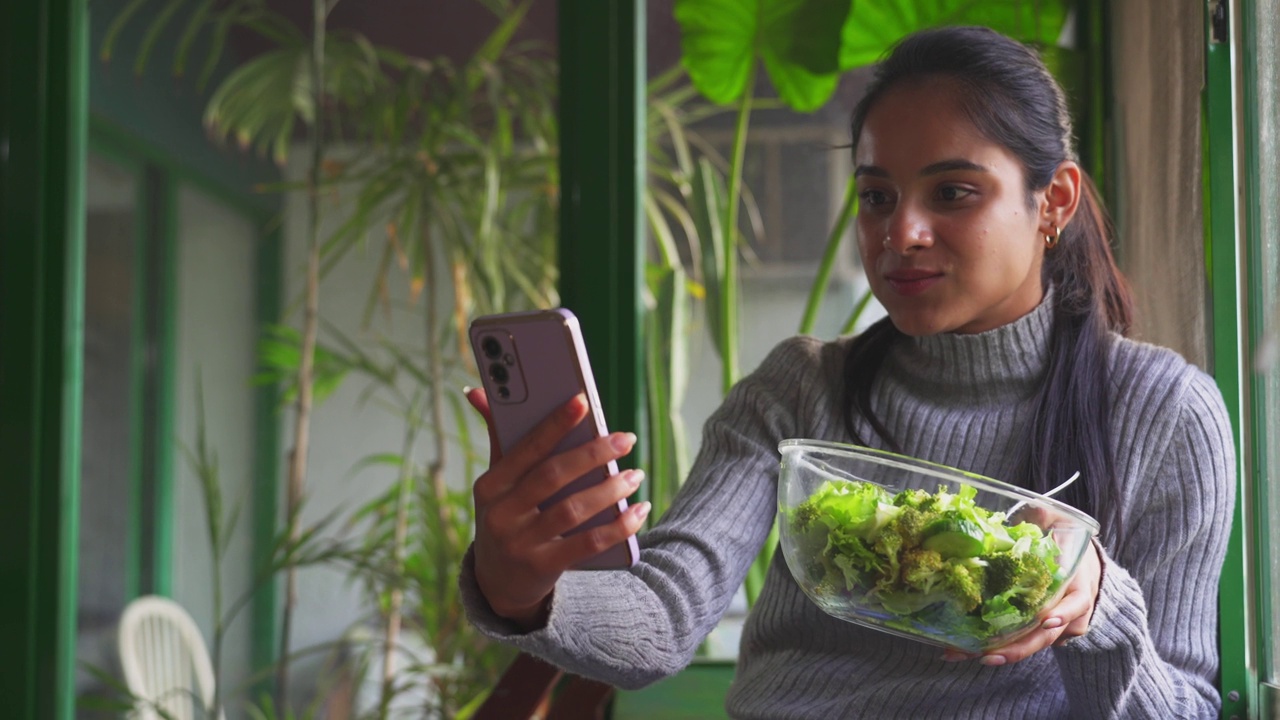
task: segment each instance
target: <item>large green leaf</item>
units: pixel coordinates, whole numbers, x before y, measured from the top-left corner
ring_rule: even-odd
[[[815,110],[829,97],[835,86],[841,49],[841,30],[850,8],[850,0],[676,0],[674,14],[681,27],[682,61],[695,87],[714,103],[729,104],[755,89],[747,87],[753,63],[762,61],[779,97],[792,108],[804,111]]]
[[[1046,45],[1054,45],[1064,26],[1068,10],[1068,0],[918,0],[872,1],[856,2],[845,26],[839,68],[848,69],[869,65],[875,62],[899,40],[909,34],[926,28],[950,25],[983,25],[1025,42]]]

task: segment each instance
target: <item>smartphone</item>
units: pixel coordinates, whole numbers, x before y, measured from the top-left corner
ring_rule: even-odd
[[[470,340],[489,403],[499,449],[506,454],[541,421],[580,392],[585,394],[591,407],[587,417],[564,438],[553,452],[559,454],[608,433],[578,320],[571,311],[561,308],[477,317],[470,326]],[[638,547],[634,534],[625,541],[577,565],[574,569],[589,570],[629,568],[638,561]],[[568,484],[540,505],[544,510],[566,497],[618,473],[617,462],[611,461]],[[613,521],[628,507],[624,498],[565,535],[569,535]]]

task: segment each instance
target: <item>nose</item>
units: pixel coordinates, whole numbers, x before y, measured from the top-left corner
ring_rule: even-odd
[[[934,239],[933,232],[927,220],[926,214],[906,203],[900,203],[885,223],[885,234],[881,240],[885,249],[900,255],[905,255],[925,249],[933,245]]]

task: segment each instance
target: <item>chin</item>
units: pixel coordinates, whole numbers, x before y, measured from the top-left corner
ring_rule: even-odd
[[[907,336],[920,337],[934,335],[950,331],[951,329],[943,319],[935,316],[916,313],[898,313],[890,312],[889,316],[891,321],[898,330]]]

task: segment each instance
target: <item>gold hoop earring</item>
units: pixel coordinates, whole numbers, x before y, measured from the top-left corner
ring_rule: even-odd
[[[1056,247],[1060,238],[1061,232],[1056,224],[1052,226],[1055,234],[1051,236],[1045,233],[1045,245],[1046,249],[1052,249]]]

